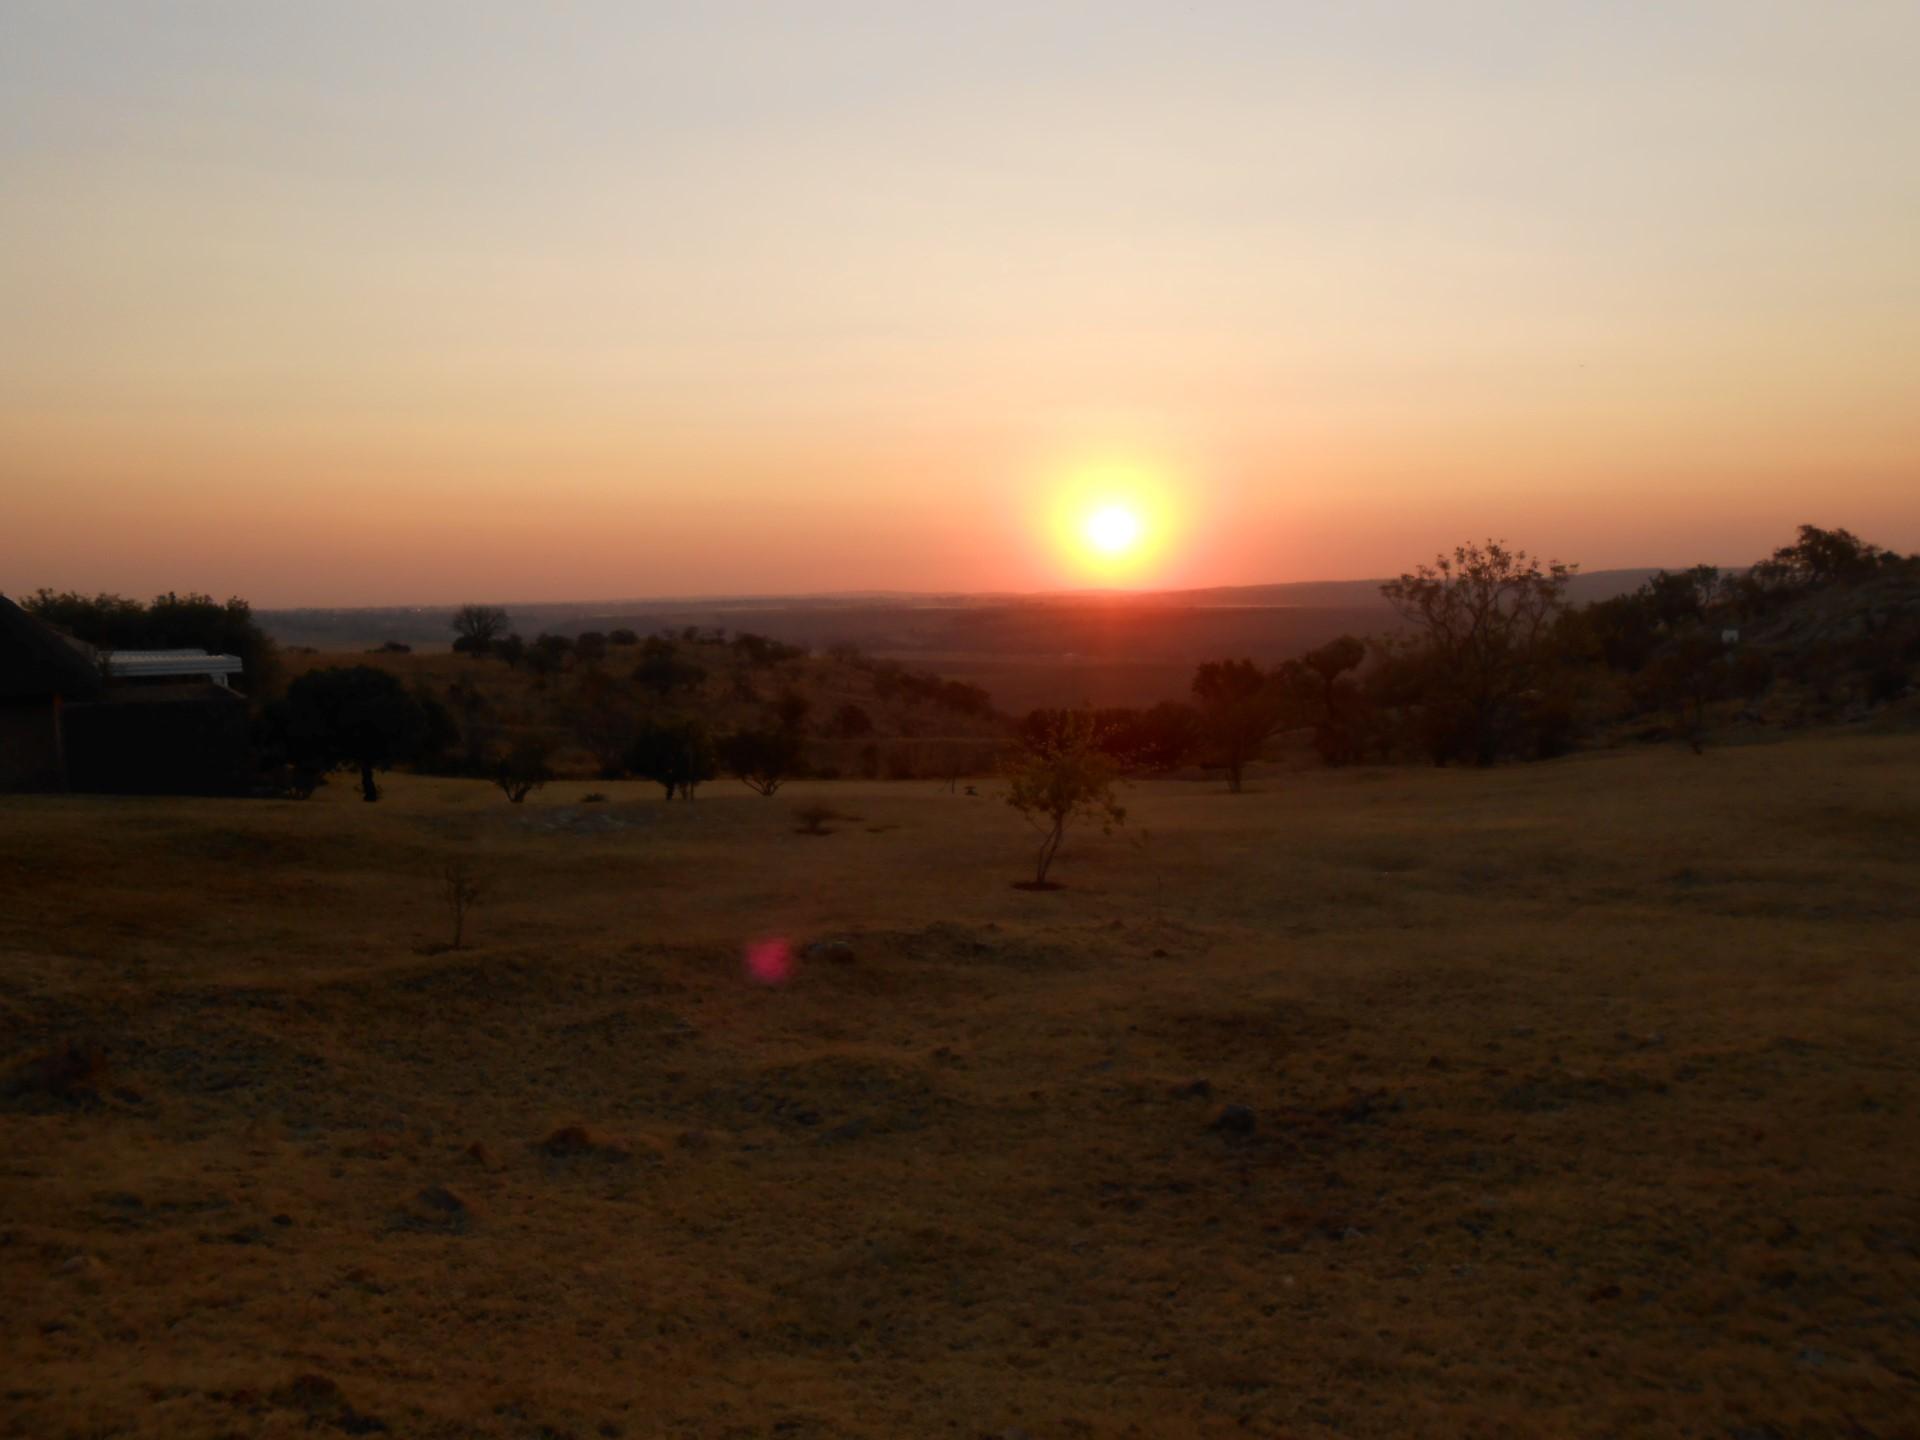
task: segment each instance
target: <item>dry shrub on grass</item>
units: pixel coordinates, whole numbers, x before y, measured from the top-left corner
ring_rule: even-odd
[[[534,1146],[546,1158],[557,1160],[593,1159],[625,1163],[638,1158],[652,1158],[652,1152],[644,1147],[637,1148],[632,1141],[602,1135],[581,1124],[569,1124],[556,1129]]]
[[[794,814],[800,823],[796,828],[796,833],[817,836],[823,836],[835,833],[828,827],[832,821],[855,821],[861,817],[842,812],[822,803],[815,802],[798,807]]]
[[[17,1063],[9,1074],[4,1088],[7,1095],[28,1098],[48,1098],[69,1104],[97,1102],[105,1088],[108,1074],[104,1050],[92,1041],[67,1040]]]

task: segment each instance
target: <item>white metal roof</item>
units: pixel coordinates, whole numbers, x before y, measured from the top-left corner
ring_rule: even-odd
[[[102,652],[101,659],[109,676],[127,678],[180,677],[204,676],[224,685],[227,677],[243,672],[243,662],[237,656],[187,649],[135,651],[122,650]]]

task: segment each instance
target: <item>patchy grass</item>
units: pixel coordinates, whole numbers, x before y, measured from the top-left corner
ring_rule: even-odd
[[[1153,854],[1116,837],[1070,837],[1057,895],[1018,892],[1027,835],[1010,812],[922,785],[794,784],[795,799],[862,813],[829,847],[795,842],[791,809],[716,788],[688,806],[615,782],[588,811],[547,796],[508,808],[486,784],[397,777],[378,807],[338,790],[304,803],[7,798],[0,815],[0,1344],[0,1433],[28,1436],[234,1434],[873,1436],[1907,1435],[1920,1408],[1920,1074],[1920,741],[1888,736],[1709,751],[1611,753],[1511,771],[1265,774],[1251,795],[1149,783],[1126,796]],[[435,877],[458,855],[497,878],[463,950],[430,952],[447,925]],[[785,984],[747,977],[741,947],[769,935],[793,942]]]

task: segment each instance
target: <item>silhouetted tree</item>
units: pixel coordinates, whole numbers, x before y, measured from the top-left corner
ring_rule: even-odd
[[[734,635],[730,643],[733,649],[755,667],[770,667],[800,657],[806,653],[801,647],[748,632],[739,632]]]
[[[44,621],[100,649],[194,649],[237,656],[243,663],[243,682],[248,693],[259,698],[269,690],[279,670],[274,642],[254,619],[248,602],[236,597],[222,603],[205,594],[168,592],[145,603],[110,594],[84,596],[76,592],[56,592],[43,588],[22,603],[22,608]]]
[[[549,761],[552,746],[542,738],[524,735],[517,740],[496,765],[494,779],[512,804],[521,804],[529,793],[540,788],[554,777]]]
[[[632,697],[601,670],[591,669],[582,676],[568,708],[568,717],[574,737],[596,760],[601,778],[617,778],[623,771],[637,731],[638,719]]]
[[[581,662],[594,663],[604,658],[608,645],[608,636],[602,632],[594,631],[584,631],[573,640],[573,653]]]
[[[628,647],[638,645],[639,639],[636,632],[629,628],[621,627],[608,632],[607,640],[610,645],[618,647]]]
[[[785,689],[770,705],[770,717],[776,728],[783,732],[796,736],[804,734],[807,719],[811,711],[811,702],[807,697],[791,689]]]
[[[546,679],[563,668],[569,655],[573,652],[573,642],[567,637],[543,632],[526,648],[525,663],[535,676],[537,684],[544,685]]]
[[[287,748],[297,763],[313,764],[322,770],[345,767],[358,769],[364,801],[373,802],[381,797],[374,773],[414,758],[425,735],[428,721],[419,703],[391,673],[371,667],[357,666],[315,670],[299,677],[290,685],[284,702]]]
[[[1411,633],[1399,657],[1419,673],[1424,688],[1421,701],[1430,751],[1437,762],[1463,757],[1488,765],[1515,745],[1523,730],[1525,700],[1551,657],[1554,626],[1573,567],[1554,562],[1545,566],[1523,552],[1491,540],[1483,545],[1466,545],[1380,587],[1383,595],[1408,624]]]
[[[1765,616],[1802,594],[1831,585],[1858,581],[1903,563],[1896,553],[1866,542],[1844,529],[1826,530],[1810,525],[1801,525],[1795,543],[1781,547],[1732,581],[1728,588],[1736,611],[1749,619]]]
[[[1596,655],[1611,670],[1629,675],[1646,665],[1663,638],[1654,612],[1643,593],[1638,591],[1591,603],[1579,611],[1568,611],[1562,616],[1563,639],[1581,654]]]
[[[1281,665],[1273,677],[1284,701],[1313,726],[1316,752],[1330,765],[1352,764],[1361,758],[1364,747],[1361,723],[1362,696],[1350,677],[1367,657],[1366,642],[1345,634]]]
[[[726,770],[762,796],[771,797],[784,782],[800,771],[802,760],[802,742],[794,731],[775,725],[763,728],[739,731],[724,738],[717,747],[718,760]]]
[[[714,748],[708,732],[700,722],[685,719],[649,720],[641,726],[629,754],[628,767],[633,773],[662,785],[669,801],[678,793],[691,801],[696,785],[714,777],[717,770]]]
[[[872,718],[865,709],[857,704],[849,702],[841,705],[835,711],[830,723],[832,733],[840,738],[847,739],[861,738],[872,733],[874,728]]]
[[[1731,692],[1732,673],[1725,647],[1709,635],[1694,629],[1671,641],[1636,678],[1635,691],[1641,702],[1664,711],[1672,718],[1676,732],[1687,741],[1695,755],[1702,753],[1708,705]]]
[[[1273,733],[1280,720],[1279,697],[1266,675],[1249,659],[1204,662],[1197,668],[1191,688],[1201,708],[1201,726],[1208,762],[1225,771],[1230,793],[1242,792],[1245,765],[1256,758],[1262,745]]]
[[[421,729],[419,739],[409,760],[415,767],[433,773],[443,773],[457,762],[457,754],[461,741],[460,728],[449,706],[433,694],[422,681],[416,681],[411,692],[421,714]]]
[[[675,643],[650,636],[641,647],[642,657],[633,674],[634,681],[660,698],[665,699],[677,691],[691,689],[702,683],[707,673],[704,667],[683,657]]]
[[[494,643],[508,633],[510,622],[507,612],[501,607],[467,603],[455,612],[450,623],[456,637],[452,648],[459,653],[486,654],[493,648]]]
[[[491,701],[477,685],[457,678],[447,688],[447,703],[455,718],[459,736],[458,749],[451,766],[466,775],[477,776],[485,774],[499,743],[500,727]]]

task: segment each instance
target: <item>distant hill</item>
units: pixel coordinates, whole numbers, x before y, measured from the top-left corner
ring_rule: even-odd
[[[1396,624],[1375,579],[1149,592],[1066,592],[1046,595],[865,593],[821,596],[704,598],[508,605],[515,627],[524,635],[630,628],[643,635],[693,625],[756,633],[816,650],[844,644],[982,686],[1001,709],[1015,713],[1043,704],[1145,704],[1184,694],[1194,666],[1203,659],[1242,655],[1267,663],[1290,657],[1343,633],[1377,633]],[[393,641],[432,651],[450,645],[453,606],[260,611],[258,621],[283,645],[355,651]],[[1581,603],[1631,591],[1655,571],[1639,568],[1577,575],[1569,597]]]

